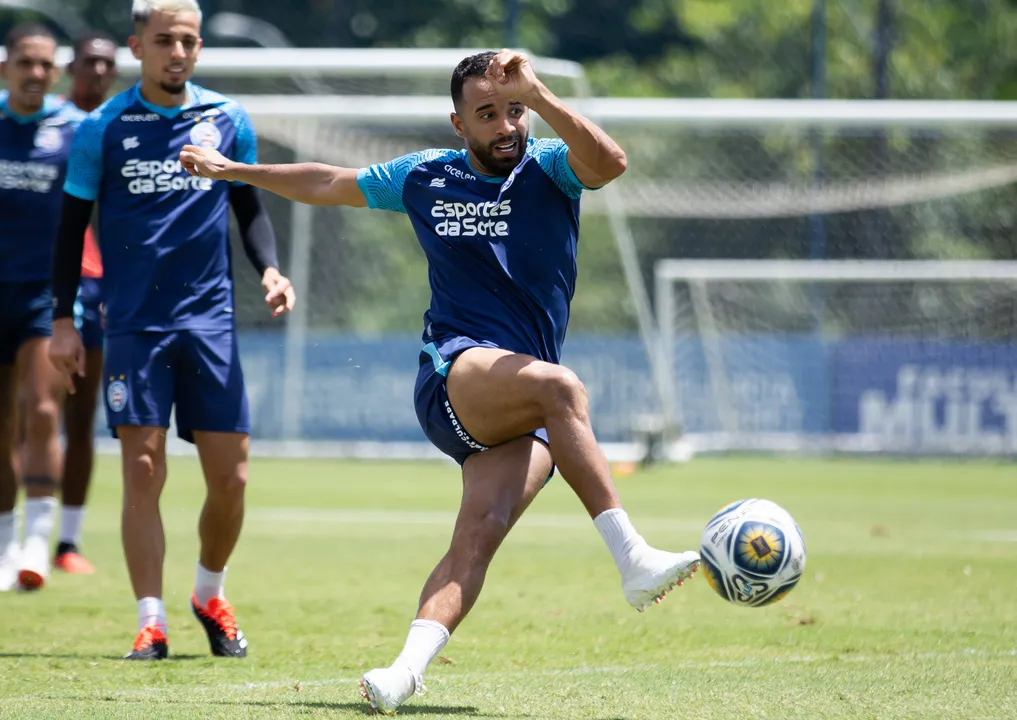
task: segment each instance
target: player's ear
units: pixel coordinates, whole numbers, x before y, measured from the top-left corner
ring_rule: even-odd
[[[140,61],[141,59],[141,45],[140,38],[136,35],[131,35],[128,39],[127,44],[131,51],[134,58]]]
[[[454,112],[450,114],[450,120],[456,135],[462,138],[465,137],[462,118],[456,113]]]

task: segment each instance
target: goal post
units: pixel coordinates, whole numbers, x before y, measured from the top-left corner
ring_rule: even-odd
[[[1017,261],[740,260],[692,261],[665,259],[655,264],[655,294],[670,380],[668,392],[684,423],[685,441],[698,451],[810,451],[1017,455]]]

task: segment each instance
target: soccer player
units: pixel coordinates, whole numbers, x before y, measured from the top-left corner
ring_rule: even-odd
[[[82,337],[85,353],[85,375],[74,377],[75,393],[65,398],[64,423],[66,439],[65,460],[63,468],[59,540],[53,566],[69,573],[88,574],[95,572],[92,564],[79,553],[80,538],[86,500],[92,474],[94,454],[94,421],[98,390],[102,372],[104,330],[101,315],[101,287],[102,269],[101,256],[91,225],[85,236],[80,282],[75,307],[75,325]],[[110,36],[101,32],[92,32],[78,38],[74,45],[74,57],[66,69],[72,80],[68,99],[78,108],[87,113],[96,109],[106,98],[117,78],[116,56],[117,42]]]
[[[220,149],[228,157],[254,163],[257,143],[247,113],[233,100],[190,83],[201,46],[201,12],[195,0],[134,0],[130,48],[141,63],[141,82],[107,102],[87,117],[74,139],[54,260],[54,334],[50,355],[72,391],[70,376],[84,372],[84,347],[71,317],[81,269],[82,237],[97,201],[100,220],[98,236],[104,264],[103,292],[106,315],[106,341],[103,377],[108,425],[120,440],[124,480],[122,542],[138,610],[138,632],[128,660],[159,660],[168,655],[162,572],[165,542],[158,500],[167,478],[165,438],[174,406],[178,436],[196,445],[208,491],[199,522],[200,551],[190,607],[206,631],[213,656],[246,657],[247,642],[224,595],[225,568],[242,528],[248,457],[249,412],[236,342],[232,273],[228,239],[228,209],[233,208],[247,254],[258,270],[274,317],[293,308],[294,292],[277,268],[275,239],[269,219],[253,186],[219,184],[187,175],[177,156],[185,143]]]
[[[427,580],[404,649],[391,667],[369,671],[361,680],[362,692],[375,710],[390,712],[421,688],[424,670],[476,602],[490,562],[507,533],[549,478],[555,465],[584,505],[618,565],[626,601],[641,611],[693,574],[700,560],[694,551],[675,554],[651,548],[636,531],[621,506],[607,463],[595,440],[589,420],[587,393],[577,377],[558,363],[575,284],[580,195],[584,189],[601,187],[625,171],[626,155],[604,131],[564,106],[537,78],[526,56],[505,50],[466,57],[454,71],[451,83],[453,129],[467,144],[462,150],[427,150],[359,170],[312,163],[255,167],[229,160],[210,148],[188,147],[180,155],[185,168],[201,177],[251,183],[297,202],[394,210],[407,213],[428,260],[432,299],[426,315],[414,401],[426,437],[462,465],[463,495],[449,550]],[[537,112],[561,138],[537,140],[529,138],[528,108]]]
[[[48,93],[60,75],[55,62],[56,40],[49,30],[39,25],[18,25],[5,38],[6,58],[0,69],[8,88],[0,96],[0,307],[0,462],[0,591],[11,589],[18,582],[23,589],[38,589],[44,585],[49,569],[49,543],[56,503],[55,495],[62,459],[59,437],[59,419],[62,396],[60,378],[47,356],[52,324],[50,267],[72,137],[83,116],[75,107]],[[22,406],[24,443],[20,456],[21,474],[26,496],[24,546],[20,546],[15,519],[16,481],[13,452],[20,436],[16,408]]]

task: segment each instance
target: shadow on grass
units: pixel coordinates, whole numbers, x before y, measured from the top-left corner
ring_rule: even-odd
[[[179,706],[183,705],[206,706],[212,705],[229,707],[278,708],[341,711],[352,711],[373,716],[366,702],[293,701],[249,700],[240,700],[236,701],[222,700],[207,701],[165,698],[128,698],[112,696],[106,696],[92,699],[98,702],[125,703],[150,703],[154,701],[158,704]],[[483,718],[529,717],[524,715],[481,712],[477,707],[470,706],[408,705],[399,708],[399,715],[448,715]]]
[[[0,652],[0,659],[8,658],[15,659],[38,659],[42,658],[51,659],[111,660],[124,661],[123,655],[97,655],[89,653],[77,653],[55,652],[51,653],[41,652]],[[188,661],[207,659],[212,659],[211,654],[174,654],[169,657],[169,663],[175,660]],[[132,661],[132,664],[146,664],[140,661]],[[159,661],[164,663],[168,661]]]

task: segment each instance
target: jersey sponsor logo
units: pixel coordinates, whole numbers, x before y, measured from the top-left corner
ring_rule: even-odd
[[[490,219],[511,215],[511,201],[470,203],[452,202],[437,200],[431,210],[432,217],[441,219],[434,227],[435,233],[442,237],[506,237],[510,234],[508,221]]]
[[[212,118],[222,114],[222,111],[217,108],[212,108],[204,110],[193,110],[184,112],[181,116],[185,119],[204,118]]]
[[[119,119],[123,122],[148,122],[157,121],[160,119],[160,115],[156,113],[135,113],[133,114],[122,114]]]
[[[470,173],[457,168],[447,163],[444,167],[444,171],[448,174],[454,177],[465,180],[476,181],[477,177]]]
[[[123,381],[123,376],[118,380],[112,380],[107,388],[106,395],[107,403],[112,412],[120,412],[126,407],[128,399],[128,389],[126,385]]]
[[[207,191],[212,189],[214,180],[191,176],[184,171],[179,159],[155,160],[147,160],[129,159],[121,169],[122,177],[130,179],[128,190],[133,194],[150,194],[184,190],[194,190]]]
[[[136,149],[140,146],[140,142],[138,136],[130,136],[132,137],[127,137],[122,140],[122,143],[124,150],[129,150]]]
[[[39,193],[49,193],[60,174],[60,170],[58,166],[37,162],[23,162],[0,160],[0,189],[9,190],[21,190]]]
[[[222,135],[219,129],[215,125],[210,122],[197,122],[191,129],[189,135],[192,144],[213,149],[218,149],[222,141]]]
[[[58,151],[63,148],[64,144],[63,136],[61,131],[58,127],[50,125],[43,125],[38,128],[34,138],[34,144],[36,148],[50,153]]]

